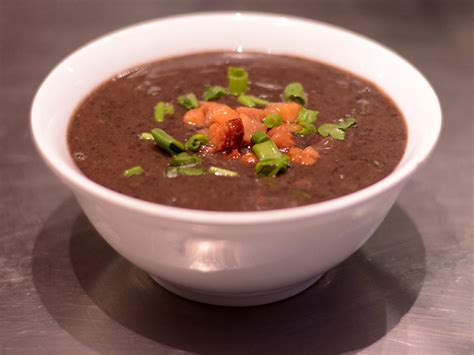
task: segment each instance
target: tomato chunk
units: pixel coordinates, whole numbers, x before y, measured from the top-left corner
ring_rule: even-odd
[[[295,122],[299,113],[301,106],[298,104],[291,102],[286,103],[271,103],[266,106],[264,110],[265,116],[272,114],[277,114],[281,117],[284,122]]]
[[[287,123],[283,125],[288,131],[293,133],[296,132],[300,131],[302,128],[303,127],[296,123]]]
[[[309,146],[304,149],[299,148],[297,147],[293,147],[289,149],[288,154],[292,162],[303,165],[307,165],[307,166],[315,164],[319,158],[319,152],[310,146]]]
[[[268,134],[275,143],[279,149],[292,147],[295,144],[293,138],[292,134],[288,131],[284,124],[283,125],[272,128],[269,132],[268,130]]]
[[[215,122],[223,123],[229,121],[238,117],[238,115],[236,111],[227,105],[213,102],[204,102],[200,104],[203,109],[205,116],[205,120],[208,125]]]
[[[266,127],[263,123],[263,122],[257,119],[253,119],[246,114],[244,113],[240,113],[239,116],[242,121],[244,129],[244,133],[243,142],[245,144],[250,144],[252,135],[257,131],[266,132]]]
[[[244,107],[238,107],[237,106],[236,111],[240,116],[240,114],[244,114],[246,115],[250,118],[254,120],[261,121],[265,118],[265,113],[263,109]]]
[[[202,107],[198,107],[190,110],[186,112],[183,118],[183,122],[186,124],[196,126],[202,126],[206,125],[206,120],[204,111]]]
[[[235,149],[240,149],[243,139],[244,134],[244,130],[242,122],[240,118],[236,118],[225,122],[216,122],[212,123],[209,129],[208,133],[210,142],[214,147],[214,151],[219,151]]]

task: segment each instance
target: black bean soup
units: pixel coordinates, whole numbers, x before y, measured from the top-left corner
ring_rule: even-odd
[[[73,115],[68,134],[69,151],[80,170],[90,179],[112,190],[137,198],[161,204],[192,209],[223,211],[250,211],[286,208],[326,201],[360,190],[384,178],[393,171],[401,159],[406,146],[407,132],[404,119],[394,103],[375,85],[350,73],[322,63],[294,57],[256,53],[208,52],[166,59],[128,70],[107,81],[87,96]],[[232,78],[232,68],[240,72]],[[203,101],[203,92],[207,93],[207,101]]]

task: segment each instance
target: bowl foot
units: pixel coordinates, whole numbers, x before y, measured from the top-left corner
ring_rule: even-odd
[[[224,306],[237,306],[237,307],[261,305],[271,303],[285,299],[295,295],[303,291],[313,285],[323,275],[320,274],[309,280],[283,288],[261,292],[249,293],[208,293],[204,291],[192,289],[166,282],[152,275],[149,276],[161,286],[171,292],[179,296],[195,301],[208,304]]]

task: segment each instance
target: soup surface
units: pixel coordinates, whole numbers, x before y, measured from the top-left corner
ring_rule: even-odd
[[[69,151],[80,170],[90,179],[112,190],[141,199],[161,204],[194,209],[225,211],[247,211],[285,208],[321,202],[357,191],[377,182],[393,171],[402,157],[407,141],[406,127],[402,115],[392,101],[373,84],[350,73],[318,62],[293,57],[255,53],[213,52],[172,58],[151,63],[122,73],[101,85],[86,98],[73,115],[68,134]],[[257,177],[255,165],[251,159],[244,164],[241,155],[251,155],[252,150],[244,142],[236,149],[225,148],[220,151],[204,146],[194,154],[204,161],[198,165],[203,170],[213,166],[233,171],[239,175],[230,177],[205,173],[199,176],[166,176],[171,157],[151,140],[140,139],[141,134],[158,127],[182,143],[198,132],[208,134],[207,128],[183,123],[183,119],[188,111],[177,103],[177,98],[182,94],[195,93],[200,100],[206,84],[228,86],[227,70],[231,66],[242,67],[248,74],[248,94],[273,102],[285,102],[282,93],[288,83],[297,82],[303,86],[307,97],[306,108],[320,112],[315,123],[316,133],[303,136],[293,131],[291,135],[295,147],[307,148],[314,152],[311,164],[303,165],[291,159],[287,170],[273,177]],[[317,128],[326,123],[335,124],[350,116],[357,121],[356,125],[344,131],[344,140],[318,134]],[[153,119],[156,102],[167,102],[173,105],[174,113],[167,114],[161,123]],[[235,108],[241,105],[233,95],[225,95],[214,101]],[[123,172],[133,166],[141,166],[141,174],[126,177]],[[287,155],[289,147],[280,150]]]

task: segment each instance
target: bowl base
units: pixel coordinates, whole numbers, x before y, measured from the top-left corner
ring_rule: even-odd
[[[293,296],[303,291],[311,286],[319,280],[322,274],[320,274],[309,280],[283,288],[261,292],[249,293],[208,293],[204,291],[187,288],[164,281],[152,275],[149,276],[165,289],[179,296],[195,301],[212,305],[244,307],[245,306],[256,306],[276,302]]]

